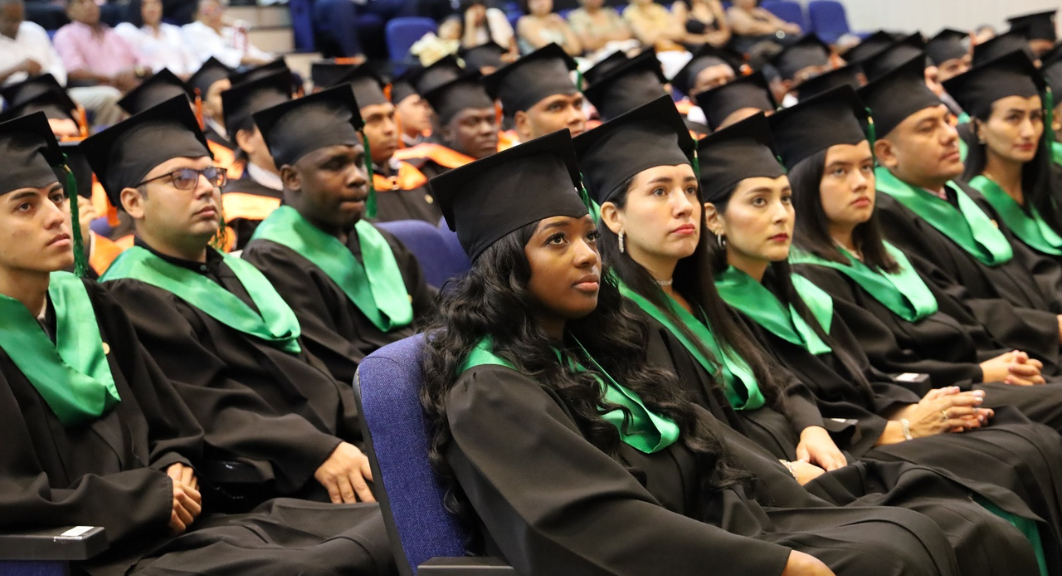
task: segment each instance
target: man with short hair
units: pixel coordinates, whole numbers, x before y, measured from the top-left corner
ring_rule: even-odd
[[[577,64],[558,44],[551,43],[484,78],[484,83],[491,97],[500,100],[505,114],[511,118],[520,141],[525,142],[567,128],[573,137],[586,131],[587,114],[584,110],[585,99],[571,79],[570,72],[576,69]]]
[[[125,93],[138,85],[141,79],[149,75],[151,71],[123,38],[100,20],[100,6],[93,0],[67,0],[67,13],[71,21],[56,32],[53,42],[68,72],[69,79],[96,85],[112,86]]]

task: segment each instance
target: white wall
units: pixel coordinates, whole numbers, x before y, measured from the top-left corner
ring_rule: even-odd
[[[882,29],[911,32],[919,30],[930,36],[945,27],[967,30],[983,24],[993,25],[999,30],[1006,30],[1006,17],[1060,8],[1062,4],[1061,0],[842,0],[846,7],[852,29],[858,31]]]

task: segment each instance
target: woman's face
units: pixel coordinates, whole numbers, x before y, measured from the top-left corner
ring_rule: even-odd
[[[529,0],[528,7],[530,14],[538,16],[543,16],[552,12],[553,8],[553,0]]]
[[[581,218],[561,217],[546,218],[539,222],[531,238],[525,246],[525,253],[532,273],[527,286],[528,293],[543,313],[552,319],[569,320],[581,318],[589,314],[596,308],[600,284],[601,265],[597,245],[598,232],[591,217],[587,215]]]
[[[614,233],[624,232],[625,248],[636,262],[649,267],[659,262],[672,266],[679,260],[693,254],[699,241],[702,208],[698,198],[698,181],[689,163],[673,166],[659,166],[641,172],[634,177],[628,190],[624,209],[619,209],[608,201],[602,207],[602,219]]]
[[[820,197],[823,210],[828,220],[828,226],[831,230],[844,229],[850,231],[871,218],[875,204],[875,186],[874,163],[868,140],[856,145],[836,145],[829,148],[825,160],[825,167],[820,186]]]
[[[163,12],[163,8],[161,0],[143,0],[141,7],[142,18],[145,25],[155,26],[161,22]]]
[[[991,114],[987,121],[979,123],[979,136],[985,143],[988,152],[1006,160],[1018,163],[1025,163],[1031,161],[1035,155],[1044,130],[1044,117],[1041,98],[1037,96],[1026,98],[1018,96],[1011,96],[996,101],[993,105]]]
[[[706,203],[705,208],[709,217],[708,224],[715,233],[726,235],[728,261],[741,268],[740,262],[759,264],[785,260],[788,256],[792,238],[795,216],[791,200],[791,187],[786,175],[777,178],[759,177],[743,179],[736,188],[725,208],[725,213],[720,213],[712,203]]]

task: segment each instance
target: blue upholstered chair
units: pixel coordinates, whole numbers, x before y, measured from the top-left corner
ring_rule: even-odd
[[[367,454],[370,459],[377,497],[381,506],[400,573],[404,576],[505,576],[516,575],[512,568],[495,558],[465,556],[465,543],[469,536],[443,506],[444,491],[428,460],[429,430],[420,405],[419,392],[423,379],[421,364],[424,336],[418,334],[386,346],[366,357],[360,365],[355,378],[354,391],[362,421]]]
[[[404,220],[376,224],[378,227],[395,235],[415,256],[420,263],[427,283],[439,289],[448,279],[469,270],[468,258],[457,244],[456,248],[444,237],[441,230],[431,224],[418,220]]]
[[[834,0],[812,0],[808,5],[808,11],[811,25],[810,30],[820,37],[823,41],[831,44],[835,42],[842,36],[851,32],[845,8],[842,3]]]
[[[804,33],[808,32],[810,28],[806,17],[803,8],[800,3],[793,0],[764,0],[761,5],[766,10],[785,21],[799,25]]]
[[[398,17],[387,22],[385,31],[386,43],[390,59],[397,62],[405,59],[411,46],[429,32],[437,32],[437,25],[433,19],[420,17]]]
[[[30,531],[12,534],[0,534],[0,576],[66,576],[70,573],[69,562],[90,559],[107,549],[108,541],[103,528],[97,527],[62,527],[64,528]]]

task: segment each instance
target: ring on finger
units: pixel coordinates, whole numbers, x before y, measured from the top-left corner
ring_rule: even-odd
[[[942,422],[949,420],[949,415],[947,410],[945,409],[946,410],[941,410]]]

